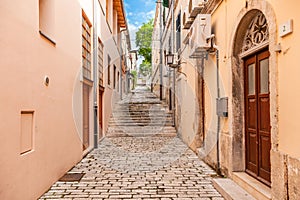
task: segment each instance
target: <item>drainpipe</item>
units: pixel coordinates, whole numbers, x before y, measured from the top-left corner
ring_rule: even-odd
[[[221,171],[220,168],[220,145],[219,141],[220,135],[220,117],[218,114],[217,123],[217,172],[219,175]],[[220,82],[219,78],[220,80],[219,73],[219,51],[217,48],[216,53],[216,63],[217,67],[216,71],[217,81],[217,99],[221,98],[220,97],[220,87],[219,82]]]
[[[160,100],[164,99],[163,98],[163,67],[162,69],[163,61],[163,40],[162,42],[163,36],[163,18],[162,20],[163,16],[163,4],[162,0],[159,2],[157,3],[160,3],[160,64],[159,68],[160,74]]]
[[[176,113],[175,104],[176,106],[175,101],[175,83],[176,79],[175,77],[176,73],[175,68],[172,70],[173,74],[173,78],[172,85],[173,89],[172,96],[172,110],[173,126],[175,127],[176,123],[175,125],[175,111]],[[172,3],[172,35],[173,39],[172,46],[173,44],[172,48],[172,52],[175,52],[175,40],[176,42],[175,35],[175,30],[174,25],[175,21],[174,16],[174,0]]]
[[[122,100],[123,91],[121,90],[123,89],[122,87],[123,83],[122,85],[123,78],[122,75],[123,71],[122,66],[122,56],[123,52],[122,45],[122,32],[125,30],[122,30],[120,34],[120,86],[119,84],[120,88],[120,99]]]
[[[97,5],[98,1],[96,0],[94,0],[93,3],[93,93],[94,107],[93,105],[94,113],[94,148],[98,148],[98,122],[97,117],[98,105],[97,98],[98,90],[97,92],[98,86],[98,61],[97,63],[98,55],[98,50],[97,43],[98,45],[97,26]]]

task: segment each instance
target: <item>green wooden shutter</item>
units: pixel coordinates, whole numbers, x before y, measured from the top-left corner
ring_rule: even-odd
[[[169,0],[163,0],[163,6],[165,7],[169,7]]]

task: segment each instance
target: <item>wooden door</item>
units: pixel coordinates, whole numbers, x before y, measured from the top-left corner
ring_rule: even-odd
[[[85,84],[83,84],[83,150],[87,149],[89,146],[89,86]]]
[[[266,50],[248,58],[245,61],[245,109],[246,155],[246,172],[268,185],[270,185],[270,152],[271,146],[270,123],[270,109],[269,86],[269,52]]]
[[[100,140],[103,136],[103,91],[101,90],[99,90],[99,115],[98,113],[99,117],[99,138]]]

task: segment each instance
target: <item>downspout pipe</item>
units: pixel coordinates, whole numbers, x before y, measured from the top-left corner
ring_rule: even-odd
[[[123,79],[122,74],[123,74],[122,63],[122,58],[123,54],[122,43],[123,39],[122,41],[122,32],[124,31],[121,31],[120,36],[120,85],[119,83],[120,89],[120,98],[122,101],[123,95],[123,90],[122,92],[123,88],[123,84],[122,83]]]
[[[219,143],[220,137],[220,123],[221,119],[219,118],[221,118],[218,114],[217,119],[217,173],[219,174],[221,173],[220,166],[220,141]],[[220,85],[219,68],[219,51],[217,48],[216,53],[216,63],[217,69],[216,68],[217,85],[217,101],[220,97]]]
[[[162,0],[159,2],[157,3],[160,3],[160,64],[159,68],[160,76],[160,100],[164,99],[163,98],[163,65],[162,67],[163,63],[163,4]]]
[[[175,101],[175,91],[176,71],[174,67],[173,72],[173,73],[172,77],[173,75],[172,85],[173,89],[172,94],[172,110],[173,126],[176,127],[175,120],[175,115],[176,111],[175,106],[176,106]],[[172,48],[173,54],[175,51],[175,44],[176,40],[175,35],[175,31],[174,24],[175,26],[174,11],[174,3],[176,2],[172,1],[172,38],[173,36]]]
[[[96,0],[94,0],[93,3],[93,98],[94,104],[93,102],[94,118],[94,147],[95,149],[98,148],[98,120],[97,116],[98,108],[98,98],[97,100],[98,88],[98,49],[97,45],[98,45],[97,26],[97,5],[98,1]]]

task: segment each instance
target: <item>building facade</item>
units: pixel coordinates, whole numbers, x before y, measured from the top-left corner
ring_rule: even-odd
[[[13,2],[4,0],[0,2],[1,10],[1,21],[2,27],[0,32],[2,52],[1,67],[1,116],[1,145],[0,172],[1,176],[0,189],[0,199],[36,199],[46,191],[49,187],[78,162],[86,154],[95,147],[106,131],[114,102],[121,98],[122,92],[122,79],[125,73],[122,69],[120,32],[127,27],[123,1],[103,0],[98,1],[88,0],[73,1],[69,0],[61,1],[45,0],[23,1]]]
[[[297,49],[300,45],[297,22],[300,18],[296,8],[297,2],[292,0],[283,2],[270,0],[207,0],[178,0],[168,2],[166,25],[170,30],[165,29],[164,33],[171,31],[175,37],[162,37],[163,43],[171,40],[171,53],[177,54],[178,58],[175,87],[167,83],[162,85],[175,89],[176,103],[176,125],[178,132],[182,139],[208,163],[224,175],[228,176],[243,187],[258,199],[297,199],[299,195],[300,176],[298,172],[300,168],[300,154],[297,142],[299,138],[297,131],[297,112],[300,108],[297,103],[297,98],[300,94],[297,89],[299,82],[296,77],[299,72],[296,55]],[[156,15],[156,20],[164,18],[164,13]],[[257,184],[259,189],[253,189],[253,181]],[[153,81],[161,78],[154,73]],[[168,51],[168,47],[164,46],[162,52]]]

